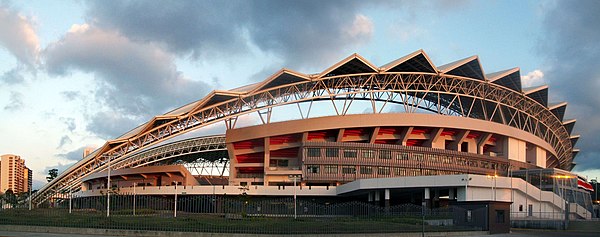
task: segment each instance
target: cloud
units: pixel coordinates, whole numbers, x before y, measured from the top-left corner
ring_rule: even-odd
[[[166,4],[159,2],[137,1],[119,1],[108,4],[103,1],[89,1],[88,21],[104,29],[116,29],[129,36],[134,40],[145,41],[153,41],[163,43],[172,51],[181,54],[191,54],[195,57],[209,57],[215,54],[228,55],[232,53],[238,53],[247,49],[241,34],[241,26],[246,20],[247,11],[245,1],[204,1],[200,2],[194,1],[179,1]]]
[[[10,92],[9,102],[4,108],[4,110],[9,111],[16,111],[22,109],[24,105],[23,100],[23,94],[19,92],[13,91]]]
[[[63,158],[69,161],[78,161],[82,159],[83,157],[84,150],[87,148],[84,146],[72,151],[66,153],[58,154],[57,156],[61,158]],[[59,173],[60,172],[64,171],[64,169],[59,169]],[[66,168],[70,167],[67,164]],[[51,167],[47,169],[51,169],[53,167]],[[62,166],[60,163],[59,166]]]
[[[33,69],[38,63],[38,58],[40,47],[39,39],[34,29],[31,19],[23,16],[17,12],[2,4],[0,4],[0,45],[7,49],[11,54],[15,56],[18,61],[29,69]]]
[[[4,73],[0,76],[0,82],[4,82],[10,85],[19,84],[23,83],[25,80],[23,76],[21,74],[21,70],[17,67],[14,68]]]
[[[61,92],[61,94],[64,98],[70,101],[76,100],[77,99],[81,97],[81,93],[77,91],[65,91]]]
[[[62,137],[57,148],[58,149],[59,149],[68,144],[72,144],[72,140],[71,140],[68,135],[67,137],[66,135]]]
[[[60,121],[64,123],[69,131],[72,132],[76,129],[76,125],[75,120],[74,118],[70,118],[62,117],[61,116]]]
[[[85,24],[83,25],[74,25],[68,33],[60,40],[51,44],[44,50],[45,58],[45,66],[50,75],[64,76],[73,71],[81,71],[94,74],[96,78],[97,89],[94,94],[96,100],[104,110],[88,116],[92,123],[87,126],[88,130],[95,132],[103,131],[104,138],[111,138],[123,133],[127,130],[115,131],[116,127],[121,130],[122,124],[117,125],[108,123],[108,121],[117,121],[122,122],[131,128],[155,115],[163,113],[176,106],[186,104],[202,97],[208,90],[209,86],[205,83],[185,78],[175,65],[173,56],[154,43],[135,42],[115,31],[109,31]],[[69,92],[62,95],[69,97],[77,97],[78,93]]]
[[[545,14],[545,18],[543,26],[545,33],[540,45],[539,51],[541,55],[545,57],[546,65],[544,72],[544,78],[549,84],[551,93],[555,93],[560,97],[568,102],[567,117],[574,117],[578,119],[575,128],[575,134],[581,132],[582,137],[577,144],[581,151],[575,160],[577,164],[576,169],[581,170],[600,169],[600,141],[596,138],[600,130],[600,98],[597,93],[600,89],[600,44],[600,31],[596,30],[600,20],[600,1],[578,1],[576,5],[566,1],[558,1]]]
[[[528,73],[524,76],[521,76],[521,79],[523,87],[530,87],[537,86],[541,85],[545,83],[544,78],[544,74],[541,70],[537,69]]]
[[[154,42],[166,45],[169,50],[180,55],[191,55],[195,58],[209,58],[213,60],[217,57],[244,54],[249,52],[249,45],[257,46],[260,51],[271,53],[282,58],[286,67],[316,66],[324,62],[330,63],[347,53],[345,50],[369,41],[373,32],[373,24],[367,16],[360,14],[361,6],[366,5],[361,1],[345,1],[343,5],[333,1],[268,1],[179,1],[173,4],[164,4],[156,2],[138,1],[118,2],[107,4],[103,1],[90,1],[88,12],[88,20],[102,29],[114,29],[128,36],[133,40],[145,42]]]

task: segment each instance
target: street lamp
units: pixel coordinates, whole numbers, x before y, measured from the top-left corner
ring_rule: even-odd
[[[566,205],[568,204],[568,200],[567,202],[565,195],[566,197],[564,181],[565,180],[573,178],[573,176],[565,175],[554,175],[552,177],[558,180],[561,180],[559,190],[559,194],[562,200],[563,207],[565,214],[565,220],[568,220],[568,216],[567,209]]]
[[[472,178],[467,176],[469,175],[468,174],[464,177],[466,178],[462,178],[461,181],[465,182],[465,201],[469,200],[468,199],[467,196],[468,198],[468,184],[471,179],[472,181]]]
[[[492,197],[495,202],[496,200],[496,181],[498,177],[498,175],[496,174],[492,175],[487,175],[486,177],[492,180],[493,180],[493,186],[491,187],[492,193]]]
[[[294,181],[294,197],[293,195],[294,201],[294,219],[297,219],[297,197],[296,182],[297,178],[301,175],[289,175],[288,177],[293,179]]]

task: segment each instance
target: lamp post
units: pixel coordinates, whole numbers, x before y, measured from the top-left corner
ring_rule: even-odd
[[[177,181],[175,181],[175,187],[174,202],[174,217],[177,217]]]
[[[491,197],[495,202],[496,200],[496,181],[498,177],[497,174],[493,174],[495,175],[487,175],[487,179],[488,178],[492,180],[493,180],[493,184],[491,188],[492,192],[492,197]]]
[[[134,179],[133,188],[133,216],[137,215],[136,214],[136,183]]]
[[[111,172],[111,158],[109,155],[108,160],[108,164],[107,181],[107,217],[111,216],[110,215],[110,200],[111,178],[110,180]]]
[[[468,199],[468,185],[469,181],[473,178],[469,177],[468,178],[468,173],[465,177],[460,180],[465,182],[465,201],[469,200]]]
[[[294,203],[294,219],[297,219],[297,196],[296,183],[298,176],[299,175],[289,175],[289,178],[293,178],[294,182],[294,197],[293,195]]]

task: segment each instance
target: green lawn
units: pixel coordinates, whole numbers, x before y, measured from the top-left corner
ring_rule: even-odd
[[[420,232],[422,228],[421,223],[421,217],[391,217],[369,218],[341,217],[300,218],[295,220],[288,217],[243,217],[239,215],[229,215],[225,216],[219,215],[179,213],[177,218],[173,218],[173,213],[166,211],[138,210],[136,216],[132,216],[130,210],[123,210],[110,213],[111,217],[107,218],[106,213],[97,211],[76,211],[70,214],[64,209],[35,209],[31,211],[19,209],[7,209],[0,211],[0,225],[24,225],[115,229],[144,230],[176,231],[211,232],[234,233],[271,233],[276,234],[287,233],[291,234],[314,233],[378,233],[401,232]],[[454,226],[425,226],[426,231],[449,231],[470,230],[467,228],[461,228]]]

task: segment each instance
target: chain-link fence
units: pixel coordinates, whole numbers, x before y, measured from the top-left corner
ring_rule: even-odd
[[[361,233],[424,232],[486,230],[487,226],[480,224],[476,218],[471,219],[471,213],[486,212],[488,210],[466,210],[461,207],[452,206],[431,209],[412,204],[406,204],[387,207],[357,201],[347,202],[331,202],[321,199],[317,200],[310,198],[275,198],[240,195],[236,196],[195,196],[187,195],[170,196],[110,195],[110,202],[106,196],[55,199],[41,207],[29,210],[28,205],[4,205],[0,212],[0,225],[27,225],[90,228],[139,230],[180,231],[224,233],[291,234]]]

